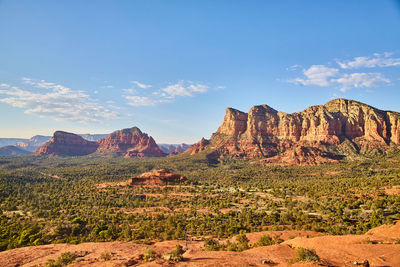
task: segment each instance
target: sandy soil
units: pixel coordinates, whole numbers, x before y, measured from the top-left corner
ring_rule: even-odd
[[[0,252],[0,266],[41,266],[49,259],[56,259],[64,252],[72,252],[81,255],[69,266],[209,266],[354,266],[355,261],[360,262],[367,259],[372,266],[400,266],[400,221],[395,225],[385,225],[371,230],[364,235],[331,236],[309,231],[271,231],[247,234],[251,244],[255,243],[262,234],[277,236],[286,241],[278,245],[252,248],[243,252],[213,251],[203,251],[203,241],[188,241],[188,249],[184,255],[185,261],[175,264],[163,260],[160,256],[173,250],[175,245],[179,244],[185,247],[185,241],[169,241],[159,242],[152,245],[135,244],[131,242],[84,243],[76,245],[66,244],[54,244],[41,246],[21,248]],[[291,264],[292,259],[295,258],[295,249],[299,247],[314,249],[321,259],[319,263],[315,262],[302,262]],[[154,262],[145,262],[139,258],[148,247],[154,248],[158,256]],[[111,260],[106,261],[100,258],[102,253],[111,253]],[[270,264],[262,264],[262,260],[267,262]]]

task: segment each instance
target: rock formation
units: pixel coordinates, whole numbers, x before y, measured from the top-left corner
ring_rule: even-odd
[[[209,144],[210,143],[209,140],[208,140],[203,137],[200,141],[190,146],[185,152],[186,153],[190,153],[192,155],[201,152],[205,150]]]
[[[119,155],[123,155],[128,158],[145,157],[160,157],[165,155],[160,149],[152,137],[146,134],[141,132],[139,128],[135,127],[132,128],[115,131],[105,138],[98,141],[99,146],[97,151],[103,153],[111,153]]]
[[[33,152],[39,147],[43,145],[51,139],[51,136],[48,136],[36,135],[27,140],[19,142],[14,145],[25,150]]]
[[[159,144],[160,149],[166,154],[178,154],[183,152],[187,150],[190,146],[190,145],[183,143],[181,144]]]
[[[186,177],[185,177],[181,175],[172,173],[170,170],[166,169],[158,169],[160,170],[155,170],[150,172],[144,173],[142,175],[135,177],[131,178],[130,185],[165,185],[167,184],[181,182],[186,180]]]
[[[253,106],[247,114],[231,108],[227,109],[223,123],[213,135],[207,148],[217,150],[220,155],[233,155],[244,158],[270,158],[272,162],[280,159],[299,164],[316,164],[335,161],[340,157],[353,153],[359,154],[378,153],[383,152],[391,146],[400,146],[400,113],[380,110],[356,101],[343,99],[335,99],[323,105],[310,107],[301,112],[289,114],[277,111],[267,105]],[[196,153],[205,149],[191,149],[192,153]]]
[[[96,142],[89,141],[76,134],[59,131],[55,132],[54,135],[49,142],[38,148],[35,153],[37,155],[48,155],[71,156],[87,155],[96,152],[104,154],[112,154],[120,156],[124,156],[129,158],[138,157],[156,157],[165,156],[165,155],[156,144],[153,138],[142,132],[136,127],[116,131],[102,139],[101,139]],[[89,135],[93,138],[96,138],[102,135]]]
[[[35,151],[35,155],[49,155],[56,156],[54,155],[63,156],[77,156],[90,154],[96,151],[99,146],[97,142],[93,142],[85,140],[81,136],[71,133],[60,131],[56,131],[50,141],[49,141]]]

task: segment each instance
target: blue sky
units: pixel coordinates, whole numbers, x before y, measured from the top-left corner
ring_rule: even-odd
[[[0,7],[0,137],[28,137],[38,134],[50,135],[56,130],[65,130],[77,133],[108,133],[118,129],[136,126],[154,137],[158,143],[192,143],[215,132],[222,121],[226,107],[233,107],[246,112],[254,105],[267,104],[283,112],[298,112],[311,105],[323,104],[332,99],[340,97],[358,100],[382,109],[400,111],[400,1],[235,1],[231,0],[131,1],[12,1],[2,0]]]

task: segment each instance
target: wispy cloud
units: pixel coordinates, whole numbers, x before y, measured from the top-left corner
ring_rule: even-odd
[[[332,80],[332,83],[337,83],[341,85],[340,91],[344,92],[352,88],[373,87],[378,85],[381,83],[388,83],[391,81],[390,80],[386,78],[380,73],[353,73],[349,74],[344,74],[340,77],[337,79]]]
[[[146,91],[144,94],[142,91],[140,96],[137,91],[132,89],[125,89],[121,90],[125,93],[123,96],[126,100],[128,100],[127,104],[133,106],[152,106],[163,103],[172,102],[177,97],[192,97],[197,94],[206,93],[209,87],[206,85],[200,83],[188,82],[182,80],[174,84],[171,84],[158,90]]]
[[[153,85],[144,84],[137,81],[131,81],[132,84],[134,84],[143,89],[151,88],[152,86]]]
[[[26,114],[33,114],[43,118],[50,118],[58,120],[74,121],[84,123],[97,123],[109,119],[118,118],[118,113],[106,107],[101,105],[82,90],[74,90],[65,86],[41,80],[36,80],[29,78],[22,78],[23,83],[33,87],[33,89],[21,88],[9,85],[0,90],[0,102],[6,103],[14,107],[22,108]]]
[[[160,99],[155,99],[145,96],[137,96],[133,95],[133,96],[132,96],[129,95],[124,97],[128,100],[128,105],[139,107],[140,106],[153,106],[160,103],[166,102],[166,100]]]
[[[168,95],[172,97],[181,96],[192,96],[197,93],[203,93],[207,91],[208,87],[208,86],[202,84],[196,83],[198,84],[191,83],[187,85],[184,85],[184,81],[179,81],[178,83],[170,85],[166,87],[161,89],[161,91],[162,91],[168,94]]]
[[[386,52],[382,54],[376,53],[371,57],[356,57],[352,60],[343,61],[337,60],[336,61],[341,68],[344,69],[368,68],[383,67],[385,67],[400,66],[400,58],[398,58],[392,57],[393,53],[390,53]]]
[[[393,58],[391,53],[376,54],[372,57],[357,57],[352,60],[345,61],[335,60],[339,67],[332,67],[324,65],[313,65],[308,68],[302,70],[303,77],[299,77],[288,81],[289,82],[306,86],[312,85],[324,87],[335,86],[341,91],[344,92],[354,88],[364,88],[375,87],[382,84],[387,84],[392,81],[379,72],[352,72],[351,69],[362,68],[370,68],[391,67],[400,65],[400,58]],[[287,71],[293,71],[293,68],[288,68]]]

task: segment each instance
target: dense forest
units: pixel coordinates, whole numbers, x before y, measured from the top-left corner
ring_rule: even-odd
[[[210,162],[205,152],[193,156],[181,155],[163,158],[131,159],[104,157],[93,155],[81,157],[0,157],[0,251],[25,246],[53,243],[77,243],[95,241],[128,240],[145,243],[164,240],[192,238],[227,237],[242,233],[266,230],[289,229],[313,230],[338,235],[350,233],[360,235],[373,227],[400,219],[400,152],[392,152],[386,155],[319,166],[260,166],[251,162],[227,158],[218,162]],[[165,186],[123,186],[119,183],[144,172],[161,168],[167,168],[188,178],[185,183]]]

